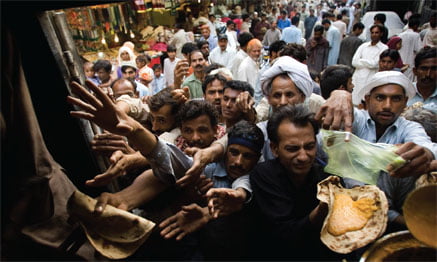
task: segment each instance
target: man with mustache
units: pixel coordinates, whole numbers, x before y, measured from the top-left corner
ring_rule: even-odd
[[[413,69],[414,74],[416,75],[417,79],[416,85],[417,91],[416,95],[408,101],[407,105],[409,106],[417,102],[421,102],[424,104],[423,108],[427,109],[437,114],[437,90],[436,86],[437,76],[437,51],[436,47],[425,47],[418,52],[415,58],[415,66]]]
[[[222,74],[218,73],[215,74],[206,76],[204,81],[202,85],[202,89],[204,94],[204,100],[205,100],[211,103],[216,108],[219,113],[219,123],[224,123],[224,121],[221,110],[221,100],[223,97],[223,90],[227,80],[226,79]]]
[[[189,86],[190,96],[192,98],[202,98],[203,96],[202,86],[202,82],[204,78],[204,69],[206,65],[207,61],[205,60],[204,55],[200,50],[193,50],[189,55],[189,65],[193,68],[194,72],[189,76],[185,80],[182,84],[182,87]]]

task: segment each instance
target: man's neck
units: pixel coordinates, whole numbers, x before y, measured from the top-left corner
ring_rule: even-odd
[[[388,126],[382,126],[379,124],[375,122],[376,136],[376,143],[384,133]]]
[[[416,85],[418,91],[423,98],[425,100],[431,96],[434,92],[436,88],[435,83],[430,83],[432,84],[428,86],[426,85],[421,85],[418,81]]]
[[[194,71],[194,73],[193,73],[198,80],[203,81],[203,77],[204,75],[203,70],[199,72]]]
[[[376,42],[372,41],[371,42],[372,47],[373,46],[377,45],[377,44],[379,41]]]

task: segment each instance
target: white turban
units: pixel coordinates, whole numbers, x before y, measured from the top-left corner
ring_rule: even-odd
[[[296,87],[302,91],[306,98],[310,96],[313,90],[313,82],[309,73],[306,65],[301,63],[289,56],[284,56],[278,58],[271,67],[262,74],[260,79],[262,90],[265,96],[269,96],[270,86],[273,78],[282,73],[287,73],[288,75],[294,83]]]
[[[398,71],[384,71],[376,73],[373,77],[371,77],[367,85],[365,85],[362,89],[358,91],[358,97],[360,100],[364,100],[365,96],[369,94],[375,88],[383,85],[392,84],[396,84],[404,88],[407,98],[410,99],[416,95],[416,89],[410,80],[402,73]]]

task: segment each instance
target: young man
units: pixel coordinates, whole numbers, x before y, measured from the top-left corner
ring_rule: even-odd
[[[343,65],[333,65],[327,67],[322,73],[320,81],[320,85],[321,91],[323,98],[328,99],[333,90],[346,90],[351,93],[353,89],[352,78],[352,70],[350,67]]]
[[[247,50],[247,46],[249,42],[250,41],[254,38],[252,34],[248,32],[243,32],[238,36],[238,40],[240,47],[233,60],[231,71],[234,77],[237,77],[239,68],[242,61],[247,57],[248,57]]]
[[[306,49],[308,56],[307,62],[308,70],[312,71],[318,74],[326,67],[328,59],[329,51],[329,43],[323,36],[324,28],[321,24],[314,27],[314,36],[309,39],[306,44]]]
[[[413,71],[417,78],[416,86],[417,90],[416,94],[413,98],[408,101],[409,106],[417,102],[421,102],[425,105],[423,107],[437,114],[437,90],[436,86],[437,76],[437,51],[436,47],[425,47],[418,52],[415,59],[415,66]]]
[[[205,59],[209,61],[210,50],[211,50],[208,42],[204,40],[201,40],[197,42],[197,46],[200,51],[201,49],[201,51],[204,55]]]
[[[398,51],[393,49],[387,49],[381,53],[379,63],[379,71],[387,71],[394,70],[397,62],[400,56]]]
[[[267,17],[265,13],[261,13],[261,21],[257,23],[254,29],[254,37],[261,41],[263,40],[265,34],[271,26],[267,20]]]
[[[228,41],[228,50],[237,52],[237,49],[238,45],[236,29],[236,24],[232,20],[228,20],[226,23],[227,27],[226,28],[226,34]]]
[[[251,173],[250,180],[254,194],[254,226],[257,230],[252,239],[253,255],[259,259],[302,260],[312,260],[317,261],[331,259],[341,260],[342,255],[337,254],[329,250],[320,240],[320,232],[324,219],[328,212],[328,206],[317,199],[317,183],[329,176],[323,172],[322,167],[316,164],[317,141],[316,136],[319,130],[318,125],[307,108],[302,105],[291,106],[287,105],[275,111],[268,122],[267,130],[274,159],[258,164]]]
[[[357,92],[363,88],[369,80],[378,70],[379,55],[385,50],[389,47],[380,41],[382,36],[383,30],[383,26],[378,24],[374,25],[370,28],[371,34],[371,41],[364,43],[358,48],[353,57],[352,62],[352,66],[356,67],[353,77],[353,83],[355,87],[353,94],[353,102],[355,106],[361,103],[357,96]]]
[[[419,14],[413,14],[408,20],[408,29],[404,32],[402,32],[399,36],[402,40],[402,47],[399,51],[401,57],[404,64],[413,65],[415,56],[423,46],[418,30],[420,23],[421,18]],[[404,73],[410,80],[410,81],[414,82],[415,75],[414,74],[411,65]]]
[[[174,100],[171,94],[172,89],[166,88],[151,97],[150,98],[147,103],[150,109],[150,118],[152,126],[151,131],[155,134],[159,135],[165,132],[169,132],[176,127],[176,121],[175,116],[180,108],[180,104]]]
[[[277,23],[278,28],[279,28],[282,32],[284,28],[291,26],[291,22],[289,18],[287,16],[287,11],[283,10],[281,12],[281,16],[278,18]]]
[[[156,64],[154,65],[153,65],[152,69],[154,73],[154,77],[152,83],[151,82],[152,90],[152,94],[156,94],[157,93],[166,87],[165,84],[165,77],[162,73],[162,67],[160,64]]]
[[[294,43],[301,44],[302,38],[302,31],[298,28],[297,27],[299,23],[299,16],[296,16],[291,19],[291,26],[287,27],[282,30],[282,33],[281,40],[285,41],[287,43]]]
[[[233,80],[227,81],[223,91],[223,97],[221,101],[221,105],[222,115],[227,129],[231,128],[234,124],[243,119],[247,120],[250,122],[255,123],[256,119],[256,114],[255,110],[253,106],[254,102],[253,99],[254,91],[252,87],[247,82]],[[244,101],[244,107],[241,107],[240,101]]]
[[[202,98],[203,96],[202,86],[202,82],[204,78],[204,69],[207,63],[202,52],[199,50],[193,50],[189,56],[190,60],[189,61],[191,67],[193,68],[194,72],[188,77],[185,80],[182,84],[182,87],[186,87],[185,86],[189,87],[190,95],[191,98]]]
[[[174,83],[174,70],[177,63],[180,59],[176,57],[176,49],[174,46],[168,45],[167,50],[168,58],[164,59],[164,67],[165,85],[168,87],[173,87]]]
[[[357,22],[359,23],[354,24],[351,35],[350,35],[341,41],[339,55],[338,60],[338,64],[348,65],[346,66],[352,67],[352,59],[355,53],[358,48],[363,42],[359,37],[363,31],[365,27],[361,22]]]
[[[266,31],[262,41],[263,46],[269,46],[273,43],[281,39],[281,31],[277,28],[277,24],[276,22],[272,22],[270,29]]]
[[[322,21],[322,25],[324,26],[326,33],[326,40],[328,41],[329,45],[329,51],[327,63],[328,66],[331,65],[337,64],[341,40],[341,36],[340,32],[336,27],[332,26],[331,25],[332,22],[328,19],[326,19]]]
[[[221,110],[221,101],[223,97],[223,91],[227,81],[225,77],[222,74],[219,73],[215,74],[206,76],[204,81],[202,85],[202,89],[204,94],[204,100],[207,101],[213,105],[216,109],[219,114],[219,123],[224,123],[224,121]]]
[[[228,47],[228,36],[225,34],[221,34],[217,37],[219,38],[218,42],[218,46],[210,52],[209,58],[209,62],[210,64],[215,63],[220,64],[224,66],[229,69],[231,69],[236,52],[235,50]]]
[[[310,8],[310,14],[309,16],[305,18],[304,22],[305,32],[305,39],[307,40],[311,37],[311,33],[312,33],[314,27],[317,20],[317,18],[314,14],[314,9]]]
[[[123,78],[129,79],[133,81],[135,81],[137,90],[138,91],[141,98],[147,96],[151,95],[151,92],[149,88],[145,85],[140,82],[141,81],[136,80],[137,70],[136,63],[129,61],[125,61],[127,62],[122,62],[121,66],[121,70]]]

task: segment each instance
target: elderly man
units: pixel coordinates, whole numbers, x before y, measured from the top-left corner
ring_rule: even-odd
[[[248,44],[254,37],[251,33],[247,32],[244,32],[239,34],[238,39],[238,43],[239,41],[240,48],[234,57],[231,69],[231,71],[234,77],[236,77],[241,63],[247,56],[248,58],[247,50]]]
[[[254,89],[257,83],[257,78],[260,68],[259,62],[262,48],[263,48],[262,43],[257,39],[255,38],[249,41],[247,49],[248,55],[241,63],[237,74],[235,77],[239,80],[248,82]]]
[[[218,37],[218,46],[213,49],[210,53],[209,58],[209,62],[210,64],[215,63],[222,65],[229,69],[233,68],[232,67],[234,58],[236,54],[236,51],[228,46],[228,36],[225,34],[220,34]]]
[[[217,35],[215,35],[211,34],[210,28],[208,25],[205,25],[201,26],[201,32],[202,36],[200,39],[201,42],[203,40],[208,42],[210,50],[212,50],[217,46],[218,42]]]

